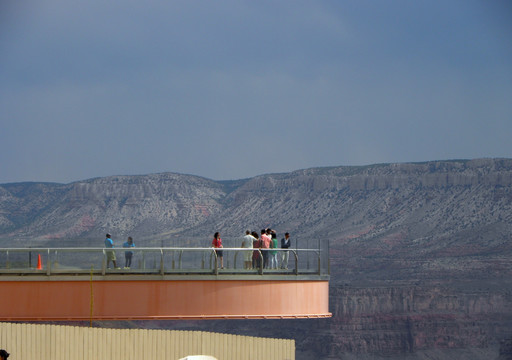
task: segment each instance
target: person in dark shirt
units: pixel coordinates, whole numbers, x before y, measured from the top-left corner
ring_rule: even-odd
[[[282,253],[282,259],[281,268],[283,269],[287,269],[288,267],[289,253],[288,249],[291,245],[291,242],[290,237],[288,232],[285,232],[285,237],[281,239],[281,249],[285,249]]]

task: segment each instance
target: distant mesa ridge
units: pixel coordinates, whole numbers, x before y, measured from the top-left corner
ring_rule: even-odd
[[[233,181],[215,181],[200,177],[170,173],[130,176],[113,176],[80,181],[68,184],[18,183],[0,185],[0,239],[16,240],[29,238],[36,242],[51,238],[81,238],[96,237],[107,230],[119,236],[164,236],[169,233],[191,236],[203,236],[218,228],[227,236],[236,236],[248,226],[255,228],[268,224],[281,229],[303,234],[330,234],[334,232],[347,232],[356,218],[371,225],[375,216],[389,215],[393,204],[406,200],[411,208],[415,208],[412,191],[419,192],[432,201],[446,191],[459,187],[480,188],[476,196],[492,191],[492,198],[505,197],[512,182],[512,159],[477,159],[343,167],[314,168],[285,173],[263,175],[248,179]],[[378,211],[381,206],[389,207],[386,214]],[[368,200],[378,194],[374,203]],[[439,198],[439,205],[446,203]]]

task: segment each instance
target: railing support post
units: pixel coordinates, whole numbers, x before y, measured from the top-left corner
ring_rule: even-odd
[[[163,249],[160,249],[160,274],[163,275],[164,275],[164,254]]]
[[[218,275],[218,259],[217,254],[215,250],[213,250],[214,258],[214,274],[217,275]]]
[[[295,275],[298,275],[298,255],[296,250],[289,250],[294,254],[295,262],[295,267],[294,271]]]
[[[321,254],[320,249],[317,254],[318,254],[318,275],[322,274],[321,273]]]
[[[264,261],[262,254],[262,251],[258,249],[259,256],[260,262],[260,266],[258,270],[258,273],[261,275],[263,275]]]
[[[104,248],[102,252],[103,253],[102,266],[102,275],[104,276],[106,272],[106,252]]]
[[[46,260],[47,266],[46,264],[47,268],[47,275],[49,276],[51,273],[51,264],[50,253],[50,249],[48,249],[47,252],[47,262]]]

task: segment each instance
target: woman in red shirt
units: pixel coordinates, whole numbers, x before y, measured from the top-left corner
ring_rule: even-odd
[[[252,232],[252,236],[256,239],[253,242],[253,248],[256,250],[253,250],[253,254],[252,258],[253,264],[252,264],[254,269],[259,269],[261,265],[261,261],[260,252],[261,251],[257,250],[261,248],[261,239],[258,239],[258,235],[257,232]]]
[[[216,248],[216,249],[224,247],[222,245],[222,240],[221,240],[219,232],[214,233],[214,237],[212,243],[212,247]],[[220,259],[220,265],[223,270],[223,251],[221,250],[215,250],[216,253],[218,258]]]

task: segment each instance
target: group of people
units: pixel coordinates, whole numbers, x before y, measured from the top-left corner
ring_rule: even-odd
[[[244,269],[253,269],[261,267],[271,269],[288,269],[288,264],[289,254],[288,249],[291,245],[290,234],[286,232],[279,245],[276,232],[275,230],[269,228],[261,230],[260,235],[256,232],[247,230],[245,236],[242,237],[241,248],[254,249],[253,251],[244,251]],[[104,241],[106,250],[107,262],[107,269],[112,261],[114,269],[119,269],[117,262],[116,254],[114,250],[114,243],[110,234],[108,232]],[[212,246],[215,250],[218,260],[218,267],[224,268],[222,247],[223,248],[222,240],[219,232],[215,232],[212,242]],[[127,241],[123,244],[123,248],[126,248],[125,253],[125,264],[124,269],[130,269],[134,252],[129,249],[135,247],[132,237],[128,237]],[[277,248],[283,249],[281,252],[281,263],[279,267],[278,253]]]
[[[247,230],[245,236],[242,237],[241,248],[254,249],[253,251],[244,251],[244,269],[262,268],[275,269],[288,269],[289,254],[288,249],[291,245],[291,241],[289,233],[287,231],[281,241],[280,247],[277,239],[277,235],[275,230],[268,228],[261,230],[260,235],[254,231]],[[212,243],[212,247],[216,249],[216,253],[219,260],[219,267],[224,268],[223,261],[222,241],[218,232],[215,232]],[[281,263],[279,267],[278,254],[278,248],[284,249],[281,252]]]
[[[107,269],[111,261],[115,269],[120,269],[117,264],[117,261],[115,251],[113,250],[114,246],[114,243],[110,234],[107,232],[105,242],[105,248],[112,250],[106,250],[107,262]],[[129,250],[125,250],[125,269],[130,269],[132,261],[133,251]],[[132,237],[128,237],[127,241],[123,244],[123,248],[134,248],[135,246]]]

